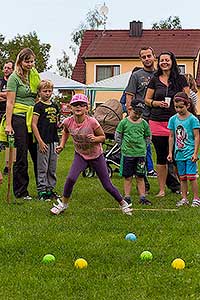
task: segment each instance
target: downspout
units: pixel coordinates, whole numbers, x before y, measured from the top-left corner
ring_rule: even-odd
[[[196,75],[198,74],[195,74],[195,68],[196,62],[196,58],[194,58],[193,61],[193,76],[195,79],[196,81]]]

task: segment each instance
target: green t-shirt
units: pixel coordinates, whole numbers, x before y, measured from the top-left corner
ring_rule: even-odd
[[[127,118],[123,118],[125,119],[121,120],[117,127],[116,131],[121,134],[122,134],[122,140],[121,151],[124,156],[135,157],[139,157],[146,156],[146,138],[150,137],[150,129],[148,123],[143,119],[138,123],[133,123]]]
[[[35,97],[36,99],[37,94],[31,92],[30,86],[27,84],[23,83],[19,76],[15,73],[17,72],[13,72],[9,77],[7,84],[7,91],[15,92],[16,94],[15,102],[18,103],[20,103],[29,106],[34,106],[35,102]]]

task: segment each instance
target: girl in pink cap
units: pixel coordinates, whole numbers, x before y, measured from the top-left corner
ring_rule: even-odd
[[[132,209],[128,203],[123,198],[115,186],[111,183],[103,153],[102,144],[105,140],[105,135],[99,123],[95,118],[88,116],[88,97],[82,94],[75,94],[72,98],[70,103],[73,115],[69,118],[65,119],[63,123],[64,127],[60,144],[55,150],[58,154],[62,151],[67,140],[70,134],[72,137],[75,149],[75,154],[73,162],[65,183],[62,201],[58,199],[56,205],[55,203],[50,213],[57,215],[63,212],[67,209],[69,200],[75,184],[81,172],[85,170],[89,164],[94,169],[102,184],[105,190],[111,194],[118,202],[123,213],[130,215],[132,215]]]

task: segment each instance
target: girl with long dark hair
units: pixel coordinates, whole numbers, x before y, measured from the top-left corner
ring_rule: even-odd
[[[157,157],[157,169],[159,188],[159,192],[157,195],[159,198],[165,196],[165,189],[167,174],[167,166],[168,144],[168,140],[170,131],[167,127],[169,118],[175,114],[174,104],[172,100],[177,92],[185,91],[189,95],[189,87],[185,77],[181,75],[176,61],[175,55],[171,52],[165,51],[160,54],[158,58],[158,62],[157,71],[150,81],[147,90],[145,100],[146,105],[151,106],[151,112],[149,120],[149,123],[152,134],[152,141],[154,145]]]

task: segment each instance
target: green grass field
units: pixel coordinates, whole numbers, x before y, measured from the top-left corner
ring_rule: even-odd
[[[66,213],[58,217],[50,215],[49,211],[52,203],[35,200],[14,204],[14,198],[9,206],[6,202],[7,178],[4,176],[4,182],[0,189],[0,208],[1,212],[0,231],[0,300],[48,300],[52,299],[81,300],[89,299],[107,300],[112,299],[157,300],[200,299],[200,282],[199,278],[200,256],[200,208],[183,208],[175,209],[175,203],[181,197],[173,194],[168,190],[165,198],[157,199],[153,196],[158,192],[157,179],[150,179],[151,191],[149,198],[153,203],[153,207],[143,207],[139,205],[135,185],[133,189],[134,209],[133,216],[123,215],[119,209],[117,204],[101,187],[97,178],[85,178],[81,176],[76,185],[69,208]],[[57,173],[57,191],[61,193],[72,159],[73,148],[70,142],[59,158]],[[178,257],[184,259],[186,266],[184,270],[174,270],[171,266],[171,262]],[[150,262],[142,262],[139,257],[143,250],[148,250],[152,252],[154,259]],[[42,260],[43,256],[48,253],[52,254],[57,258],[54,265],[43,265]],[[75,260],[82,257],[88,261],[88,268],[80,270],[74,267]],[[37,196],[32,167],[30,163],[30,193],[33,197]],[[113,182],[123,193],[123,181],[116,172],[113,177]],[[138,239],[134,242],[125,240],[125,235],[130,232],[135,233]],[[0,152],[0,166],[2,171],[4,165],[4,153]],[[193,195],[189,195],[190,203]]]

